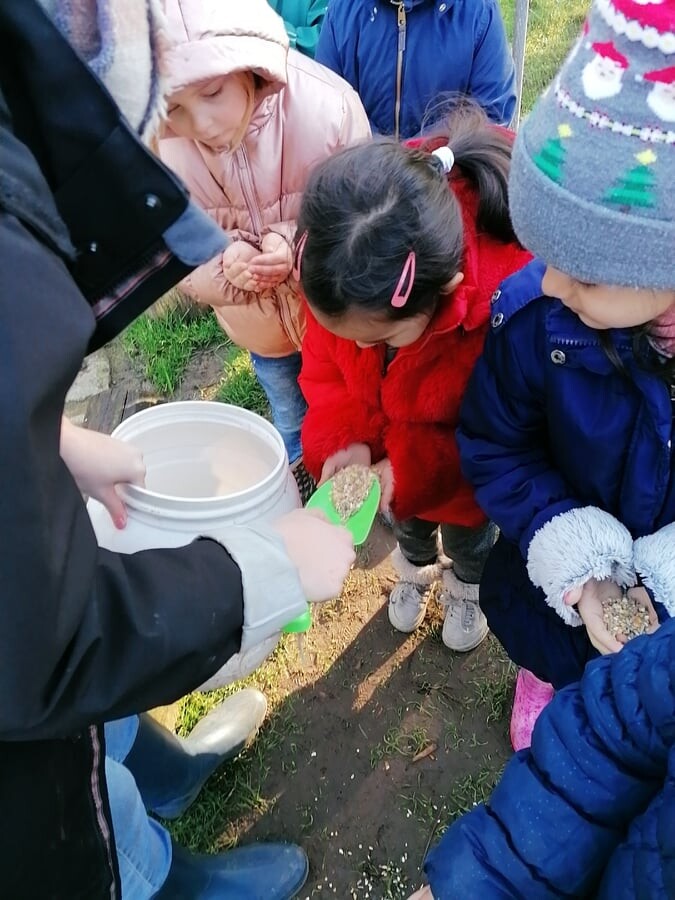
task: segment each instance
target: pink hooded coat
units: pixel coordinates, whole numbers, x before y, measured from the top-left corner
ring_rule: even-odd
[[[257,90],[252,118],[241,145],[234,153],[216,153],[195,141],[171,135],[170,128],[158,144],[162,160],[182,178],[195,200],[234,239],[243,239],[258,247],[264,234],[275,231],[292,243],[302,193],[310,168],[339,149],[370,137],[370,128],[360,100],[352,88],[337,75],[294,50],[290,50],[282,19],[262,0],[166,0],[166,8],[171,46],[168,56],[169,93],[199,81],[241,71],[253,71],[263,82]],[[304,310],[298,288],[291,276],[277,287],[256,293],[239,290],[224,278],[221,255],[194,271],[182,287],[199,302],[213,306],[220,324],[235,343],[266,357],[282,357],[299,349],[305,328]]]

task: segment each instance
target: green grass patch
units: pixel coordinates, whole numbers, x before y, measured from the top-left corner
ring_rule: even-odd
[[[522,110],[523,114],[529,112],[538,96],[552,80],[561,63],[580,32],[583,21],[589,6],[588,0],[571,0],[561,3],[550,0],[530,0],[523,85]],[[500,4],[506,26],[508,37],[512,40],[516,0],[501,0]]]
[[[165,394],[172,394],[177,388],[188,364],[195,351],[223,343],[226,339],[213,313],[209,311],[198,316],[186,309],[171,309],[158,317],[145,315],[136,320],[123,334],[123,345],[130,357],[141,362],[145,377],[151,380],[157,390]]]
[[[239,406],[261,415],[266,418],[270,419],[270,410],[267,398],[255,374],[249,354],[239,348],[233,348],[233,351],[225,363],[223,379],[215,397],[218,401]]]

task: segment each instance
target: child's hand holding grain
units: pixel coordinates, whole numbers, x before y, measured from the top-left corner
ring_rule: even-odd
[[[390,460],[386,457],[373,466],[373,468],[380,482],[381,489],[380,510],[386,513],[390,512],[390,508],[394,497],[394,480],[393,469]]]
[[[362,443],[354,443],[345,448],[338,451],[327,458],[323,466],[319,482],[319,486],[335,475],[340,470],[350,465],[359,465],[367,467],[371,466],[371,451],[369,445]]]
[[[593,646],[602,654],[617,652],[625,645],[620,641],[607,629],[604,619],[603,602],[615,597],[620,597],[623,589],[611,580],[598,581],[592,577],[583,585],[569,590],[565,598],[565,604],[574,605],[587,630],[589,639]]]
[[[292,250],[289,244],[281,235],[272,232],[263,236],[261,244],[262,253],[258,254],[251,262],[250,267],[251,276],[258,284],[258,290],[274,287],[286,280],[291,271],[293,262]]]
[[[253,246],[245,241],[238,240],[231,243],[223,253],[222,258],[223,276],[235,287],[247,291],[260,291],[257,280],[253,278],[250,269],[250,261],[259,255],[259,251]]]

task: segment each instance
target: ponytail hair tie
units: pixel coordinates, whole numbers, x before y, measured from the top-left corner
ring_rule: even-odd
[[[448,145],[444,145],[433,151],[431,155],[433,157],[432,162],[441,174],[447,176],[451,171],[455,162],[455,157],[453,151]]]

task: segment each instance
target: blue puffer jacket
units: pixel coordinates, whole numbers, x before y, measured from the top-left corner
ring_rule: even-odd
[[[598,570],[610,558],[618,572],[637,570],[653,593],[660,619],[675,614],[675,525],[675,498],[675,461],[671,449],[673,418],[668,385],[638,362],[632,350],[633,335],[621,329],[609,333],[626,373],[620,372],[602,348],[599,336],[559,301],[542,296],[543,263],[536,260],[501,284],[493,299],[490,333],[464,396],[457,436],[463,471],[475,490],[478,503],[500,528],[503,535],[489,559],[481,585],[481,602],[491,627],[513,660],[558,687],[577,680],[593,651],[582,626],[576,612],[564,605],[564,591],[594,576],[630,584],[611,570]],[[531,582],[534,570],[544,574],[537,586]]]
[[[515,108],[514,69],[497,0],[412,0],[396,3],[367,0],[330,0],[315,58],[346,79],[359,93],[375,133],[390,135],[395,134],[395,112],[399,50],[402,66],[401,85],[400,138],[411,138],[419,133],[427,106],[443,93],[452,92],[471,96],[495,123],[509,125]],[[399,26],[399,9],[404,10],[403,25]]]
[[[489,801],[456,821],[428,856],[424,867],[435,899],[478,898],[485,900],[565,898],[593,898],[599,900],[671,900],[675,895],[675,621],[671,620],[653,635],[633,639],[619,654],[603,657],[589,664],[580,683],[562,690],[542,713],[534,729],[532,747],[513,756]]]

